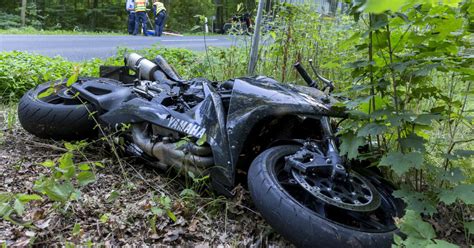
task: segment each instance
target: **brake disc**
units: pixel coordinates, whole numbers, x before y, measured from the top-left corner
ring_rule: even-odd
[[[332,180],[326,177],[320,177],[315,173],[308,175],[296,170],[292,170],[292,174],[297,183],[316,198],[326,203],[340,208],[354,211],[365,212],[374,211],[380,206],[381,202],[380,195],[373,185],[356,172],[351,171],[347,179],[345,180]]]

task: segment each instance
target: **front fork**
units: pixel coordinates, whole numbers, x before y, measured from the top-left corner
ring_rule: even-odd
[[[347,170],[343,165],[342,159],[337,148],[336,142],[334,138],[334,134],[331,126],[329,117],[326,116],[321,118],[321,123],[323,131],[324,137],[323,137],[327,144],[327,155],[326,162],[328,165],[332,165],[331,179],[338,177],[342,177],[344,178],[348,176]]]

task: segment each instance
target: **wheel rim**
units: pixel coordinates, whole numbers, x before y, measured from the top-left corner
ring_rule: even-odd
[[[320,177],[316,174],[312,174],[306,175],[296,170],[292,170],[292,176],[302,187],[317,198],[328,204],[330,204],[345,209],[349,210],[367,212],[376,210],[381,205],[380,196],[379,194],[373,185],[356,172],[352,171],[347,179],[343,182],[333,181],[326,177]]]
[[[80,100],[74,94],[71,90],[70,88],[66,87],[65,83],[61,83],[50,86],[51,87],[46,87],[37,92],[36,98],[40,101],[46,103],[56,105],[80,105],[82,104]],[[41,94],[46,93],[49,89],[53,89],[52,93],[45,96],[41,96]]]
[[[303,188],[298,181],[298,174],[296,177],[294,172],[289,173],[284,170],[285,164],[285,154],[278,159],[277,163],[273,165],[272,169],[273,175],[284,192],[300,205],[310,210],[320,217],[337,224],[355,230],[367,232],[387,232],[395,230],[396,228],[393,218],[399,215],[400,212],[394,198],[383,188],[378,187],[377,189],[380,194],[380,203],[378,208],[372,211],[353,211],[335,206],[317,198],[306,189]]]

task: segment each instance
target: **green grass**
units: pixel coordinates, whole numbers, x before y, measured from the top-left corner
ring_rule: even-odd
[[[85,31],[63,30],[38,30],[31,27],[26,27],[24,28],[0,29],[0,34],[5,34],[26,35],[106,35],[115,36],[128,35],[128,33],[122,32],[99,32]]]
[[[85,31],[63,30],[40,30],[30,27],[26,27],[22,28],[0,29],[0,35],[4,34],[19,35],[96,35],[105,36],[103,35],[112,36],[119,36],[130,35],[124,31],[125,32],[103,32]],[[183,33],[176,33],[185,36],[203,36],[203,32],[185,32]],[[206,36],[222,36],[224,35],[213,33],[207,33]]]

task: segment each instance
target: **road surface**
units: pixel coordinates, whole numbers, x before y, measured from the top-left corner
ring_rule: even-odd
[[[141,49],[154,46],[184,48],[196,51],[201,51],[205,50],[204,36],[194,36],[178,37],[174,36],[154,37],[132,36],[101,36],[71,35],[0,35],[0,51],[11,51],[15,50],[32,52],[52,57],[58,55],[73,61],[79,61],[88,60],[94,58],[106,58],[115,55],[118,47],[126,47],[132,49]],[[219,47],[228,47],[239,43],[236,38],[228,36],[210,36],[205,38],[208,46]]]

